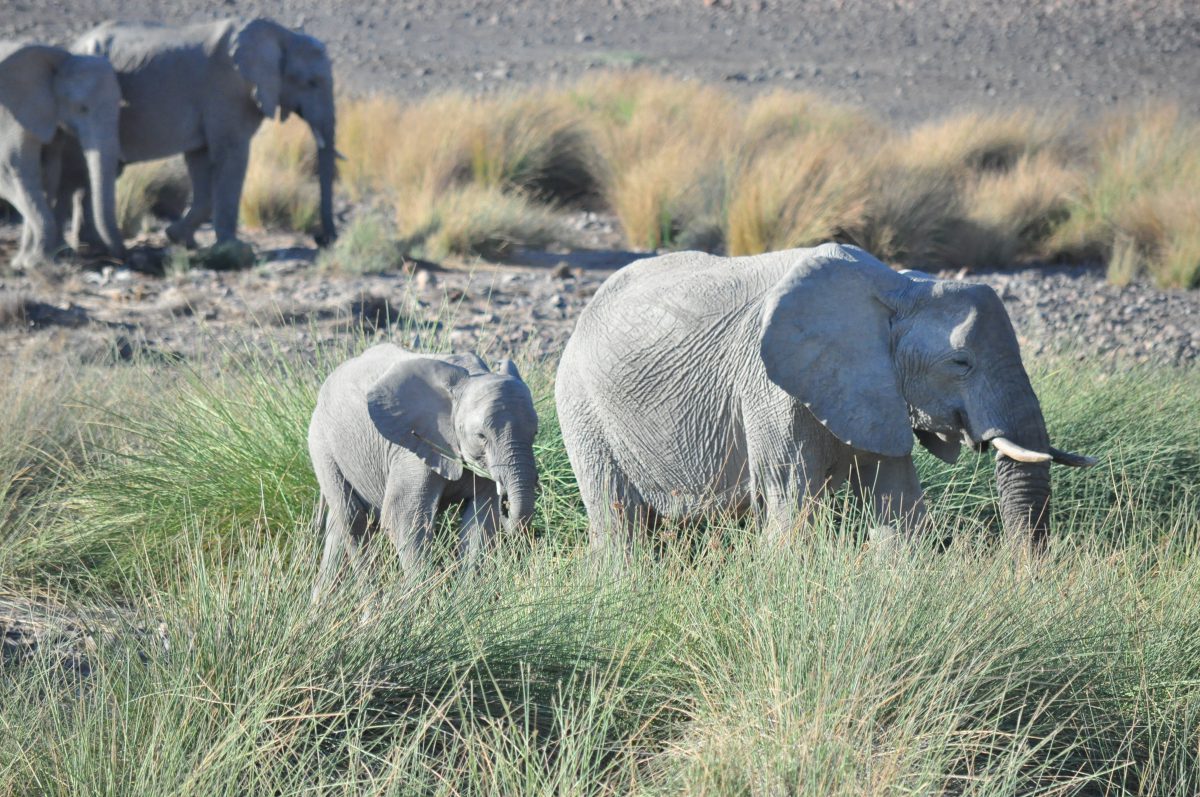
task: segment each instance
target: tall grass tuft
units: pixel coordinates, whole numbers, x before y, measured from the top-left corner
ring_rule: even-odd
[[[1087,180],[1073,193],[1069,218],[1049,245],[1063,255],[1095,254],[1108,260],[1110,278],[1120,283],[1146,273],[1162,286],[1200,287],[1200,238],[1197,233],[1195,192],[1187,188],[1200,180],[1200,122],[1172,106],[1162,106],[1135,113],[1120,114],[1107,119],[1089,138]]]

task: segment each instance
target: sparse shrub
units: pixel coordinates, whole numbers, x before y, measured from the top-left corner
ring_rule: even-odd
[[[319,253],[316,266],[323,271],[347,274],[367,274],[388,272],[401,266],[404,259],[403,249],[398,240],[396,226],[381,213],[372,211],[360,215],[342,229],[334,246]]]
[[[479,186],[469,186],[439,195],[424,217],[406,219],[409,226],[402,227],[410,244],[418,246],[431,257],[438,258],[451,254],[499,258],[516,246],[542,247],[565,238],[565,230],[559,218],[554,212],[519,195]]]

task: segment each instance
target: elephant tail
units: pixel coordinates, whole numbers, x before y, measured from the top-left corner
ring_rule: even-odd
[[[324,528],[326,519],[328,512],[328,505],[323,494],[319,494],[317,503],[312,520],[312,528],[315,535],[320,536]]]

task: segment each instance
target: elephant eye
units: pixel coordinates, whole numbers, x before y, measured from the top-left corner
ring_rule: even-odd
[[[321,82],[319,78],[313,77],[308,82],[308,86],[314,89],[319,87]]]
[[[955,353],[947,361],[953,371],[962,376],[969,374],[973,368],[973,362],[971,357],[965,353]]]

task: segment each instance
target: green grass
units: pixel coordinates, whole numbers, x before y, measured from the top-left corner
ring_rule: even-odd
[[[118,610],[131,626],[119,634],[97,633],[88,676],[74,674],[49,645],[32,661],[0,665],[0,794],[972,794],[1193,794],[1200,788],[1200,424],[1200,372],[1148,368],[1115,374],[1067,360],[1039,360],[1031,368],[1056,443],[1102,456],[1088,472],[1056,468],[1054,534],[1047,556],[1034,563],[1016,561],[996,537],[991,459],[966,453],[955,467],[919,457],[935,520],[956,540],[947,552],[915,551],[883,556],[862,544],[866,521],[838,495],[785,550],[767,548],[753,528],[714,519],[704,528],[666,526],[621,569],[587,558],[585,521],[553,412],[549,366],[523,361],[542,419],[537,447],[542,487],[533,529],[474,575],[447,569],[419,588],[402,588],[385,540],[375,546],[384,588],[372,595],[349,579],[317,610],[307,603],[320,545],[310,525],[316,490],[303,441],[315,391],[325,373],[363,340],[304,356],[236,349],[198,371],[148,362],[117,369],[66,362],[31,377],[15,362],[0,390],[0,595],[34,595],[76,607]]]

